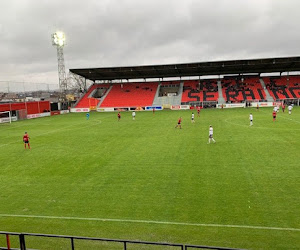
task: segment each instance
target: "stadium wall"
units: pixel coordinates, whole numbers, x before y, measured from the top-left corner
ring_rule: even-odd
[[[5,111],[11,111],[24,110],[24,108],[27,112],[27,115],[37,114],[39,113],[50,112],[50,102],[48,101],[39,101],[37,102],[28,102],[12,103],[8,103],[0,104],[0,112]]]

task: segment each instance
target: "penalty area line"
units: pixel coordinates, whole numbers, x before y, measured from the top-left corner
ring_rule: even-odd
[[[99,218],[93,218],[73,217],[53,216],[31,215],[22,215],[4,214],[0,214],[0,217],[14,217],[27,218],[50,219],[73,220],[95,221],[110,222],[133,223],[155,224],[172,225],[190,226],[203,227],[211,227],[228,228],[232,228],[255,229],[266,230],[289,231],[295,231],[300,232],[300,228],[289,228],[273,227],[261,226],[239,225],[217,224],[194,223],[177,222],[157,221],[140,220],[122,219]]]

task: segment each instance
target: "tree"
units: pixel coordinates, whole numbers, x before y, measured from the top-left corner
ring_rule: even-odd
[[[92,81],[88,80],[87,80],[83,77],[79,75],[75,74],[71,72],[68,74],[67,81],[68,89],[73,89],[78,92],[83,93],[87,91],[88,87],[92,85],[93,83]]]

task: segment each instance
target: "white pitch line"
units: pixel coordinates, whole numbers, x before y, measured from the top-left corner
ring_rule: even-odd
[[[235,123],[228,119],[225,119],[224,121],[229,124],[230,124],[243,127],[248,127],[248,128],[251,126],[248,125]],[[274,130],[278,130],[279,128],[265,127],[258,127],[254,125],[253,127],[252,125],[251,129],[257,129]],[[280,118],[284,118],[285,119],[293,122],[300,123],[300,121],[295,120],[284,116],[280,116]],[[282,130],[290,130],[290,128],[281,128],[279,129]],[[264,110],[261,112],[266,113],[268,113]],[[295,130],[300,130],[300,129],[292,129]],[[240,115],[239,117],[241,117]]]
[[[295,120],[290,118],[288,118],[284,116],[283,116],[279,118],[283,118],[293,122],[300,123],[300,121]]]
[[[270,130],[285,130],[290,131],[290,128],[285,128],[269,127],[264,127],[256,126],[255,124],[252,126],[250,126],[248,125],[235,123],[227,119],[225,119],[224,122],[225,122],[232,125],[248,128],[255,129]],[[293,131],[296,130],[300,130],[300,129],[293,129]],[[299,122],[297,121],[296,121],[294,122]]]
[[[289,118],[288,118],[284,116],[281,116],[280,114],[279,118],[283,118],[287,120],[289,120],[293,122],[300,123],[300,121],[296,120],[290,118],[290,116],[289,114]],[[263,113],[267,113],[264,109],[263,112]],[[281,113],[281,112],[280,111],[280,113]],[[283,114],[283,113],[282,112],[282,114]]]
[[[154,224],[175,225],[189,226],[206,227],[236,228],[253,229],[269,230],[286,231],[295,231],[300,232],[300,228],[290,228],[272,227],[260,226],[238,225],[215,224],[193,223],[175,222],[159,221],[137,220],[125,219],[121,219],[99,218],[93,218],[71,217],[61,217],[57,216],[27,215],[20,215],[4,214],[0,214],[0,217],[14,217],[29,218],[50,219],[74,220],[96,221],[109,222],[118,222],[135,223]]]

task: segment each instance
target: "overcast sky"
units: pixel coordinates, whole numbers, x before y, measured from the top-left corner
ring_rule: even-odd
[[[37,82],[52,84],[58,84],[57,61],[56,49],[51,44],[51,34],[59,30],[64,31],[67,39],[64,49],[66,71],[71,68],[126,66],[152,64],[162,64],[256,58],[290,56],[298,56],[300,49],[299,14],[300,0],[163,0],[21,0],[0,0],[0,85],[5,81],[14,81]]]

